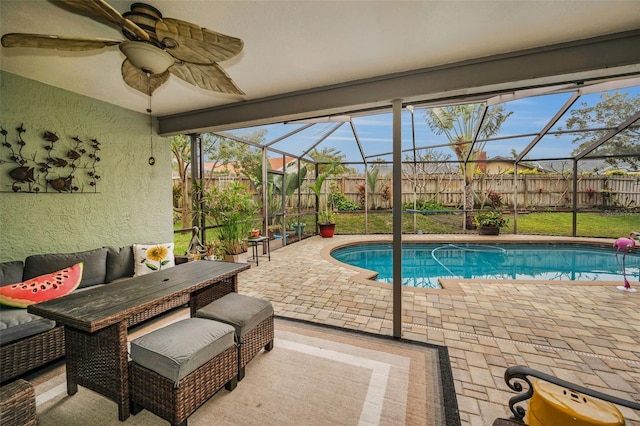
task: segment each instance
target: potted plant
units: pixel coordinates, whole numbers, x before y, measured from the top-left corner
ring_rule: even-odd
[[[302,222],[297,222],[292,224],[293,229],[296,234],[304,234],[306,225],[306,223]]]
[[[335,166],[333,163],[327,171],[318,175],[314,184],[309,186],[309,188],[316,196],[318,204],[318,210],[317,214],[318,220],[318,226],[320,234],[323,238],[329,238],[333,237],[335,230],[334,214],[330,202],[329,204],[327,191],[322,191],[324,182],[330,175],[334,174]]]
[[[217,244],[214,242],[209,242],[211,243],[206,243],[204,250],[204,258],[207,260],[215,260],[216,258],[217,248]]]
[[[205,211],[216,226],[219,254],[229,261],[239,261],[239,255],[247,253],[247,245],[246,238],[251,227],[251,219],[258,213],[257,205],[252,196],[245,186],[237,182],[233,182],[223,189],[213,187],[205,197],[206,203]]]
[[[479,212],[475,216],[475,222],[478,227],[478,233],[481,235],[499,235],[500,229],[508,225],[509,220],[503,217],[502,212],[497,210],[488,210]]]

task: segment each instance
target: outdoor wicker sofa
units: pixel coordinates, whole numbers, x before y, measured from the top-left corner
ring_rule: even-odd
[[[64,328],[52,321],[29,313],[24,309],[0,306],[0,382],[5,383],[11,381],[24,374],[65,356]],[[24,261],[13,261],[0,263],[0,286],[21,282],[45,274],[51,273],[79,262],[84,262],[83,278],[77,291],[91,291],[93,286],[106,285],[113,282],[126,280],[134,275],[134,266],[133,245],[122,247],[104,247],[91,250],[72,253],[40,254],[29,256]],[[172,309],[188,303],[188,294],[167,301],[163,304],[156,306],[129,319],[128,325],[132,326]],[[178,256],[175,260],[177,264],[184,262],[186,258]]]

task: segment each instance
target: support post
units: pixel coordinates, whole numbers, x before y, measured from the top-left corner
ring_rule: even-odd
[[[190,134],[191,150],[191,171],[192,209],[195,213],[192,220],[192,226],[197,226],[200,231],[200,241],[204,246],[206,243],[206,221],[204,213],[204,201],[203,197],[204,183],[204,177],[203,172],[204,168],[203,149],[202,136],[199,134]]]
[[[399,98],[392,101],[393,117],[393,225],[393,337],[398,338],[402,338],[402,155],[401,132],[402,102]]]

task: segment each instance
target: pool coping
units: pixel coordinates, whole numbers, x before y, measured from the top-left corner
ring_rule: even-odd
[[[405,234],[401,237],[403,243],[419,242],[430,243],[476,243],[480,242],[491,243],[556,243],[582,245],[591,245],[601,247],[613,247],[614,238],[563,237],[528,235],[513,235],[485,236],[465,234],[459,235],[448,235],[425,234],[419,235]],[[494,284],[501,282],[512,284],[517,284],[567,286],[616,286],[624,284],[619,281],[609,281],[533,280],[511,279],[500,280],[494,279],[439,278],[441,289],[411,287],[403,286],[402,290],[424,293],[441,294],[463,294],[462,284]],[[393,243],[392,237],[372,238],[368,235],[354,235],[352,240],[345,240],[337,241],[324,247],[320,254],[323,259],[340,266],[357,272],[357,274],[349,279],[362,284],[391,289],[392,285],[388,283],[378,282],[374,280],[377,275],[375,271],[357,267],[341,262],[331,256],[331,252],[337,249],[358,244],[370,244]],[[632,281],[632,287],[640,284]],[[612,250],[612,255],[616,254]]]

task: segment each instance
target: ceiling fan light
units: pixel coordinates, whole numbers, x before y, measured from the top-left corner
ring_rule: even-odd
[[[120,43],[119,48],[131,63],[135,67],[145,72],[152,74],[160,74],[166,71],[174,62],[173,57],[164,51],[148,43],[135,41],[127,41]]]

